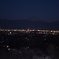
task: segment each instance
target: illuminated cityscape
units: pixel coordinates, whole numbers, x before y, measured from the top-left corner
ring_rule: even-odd
[[[1,59],[8,58],[13,58],[11,59],[15,58],[13,59],[18,58],[16,59],[21,58],[23,58],[28,59],[26,58],[31,59],[31,58],[34,59],[39,59],[37,58],[41,59],[39,58],[43,59],[41,58],[49,59],[53,58],[57,56],[58,59],[59,57],[59,51],[58,53],[59,49],[59,31],[57,30],[36,30],[32,29],[34,30],[26,29],[28,30],[20,29],[0,29],[0,53],[2,54]],[[15,56],[16,55],[18,56]]]
[[[5,32],[11,34],[13,34],[14,33],[15,35],[15,31],[17,35],[17,32],[23,32],[28,33],[35,32],[37,34],[53,34],[54,35],[59,34],[59,30],[38,30],[32,29],[34,30],[29,29],[23,30],[25,29],[0,29],[0,32]]]
[[[35,54],[40,54],[42,57],[41,57],[41,59],[44,58],[43,55],[46,56],[45,58],[53,58],[54,57],[54,55],[56,56],[57,54],[59,54],[59,52],[56,52],[59,51],[59,31],[58,30],[34,30],[34,29],[33,30],[30,30],[30,29],[24,30],[24,29],[0,29],[0,47],[1,48],[0,51],[2,53],[3,50],[6,55],[3,54],[4,57],[10,58],[10,57],[7,57],[7,54],[6,53],[8,53],[9,55],[12,54],[12,56],[11,57],[15,55],[19,56],[18,55],[22,55],[16,58],[23,58],[23,57],[20,57],[23,56],[23,53],[25,55],[26,54],[26,57],[24,57],[24,58],[27,58],[28,57],[28,58],[34,58],[34,56],[36,56],[35,58],[39,58],[37,56],[40,56]],[[37,49],[37,52],[35,53],[35,51]],[[41,55],[41,52],[43,55]],[[29,57],[29,56],[32,56],[32,57]],[[28,54],[29,56],[27,56]],[[50,50],[50,49],[52,49]],[[51,51],[51,50],[53,50]],[[11,52],[11,51],[13,51]],[[39,51],[41,51],[39,52]],[[12,53],[12,52],[14,52]],[[31,51],[32,51],[32,52]],[[43,52],[43,53],[42,53]],[[29,53],[29,54],[28,53]],[[50,55],[50,56],[49,56]],[[52,57],[53,56],[53,57]],[[1,57],[2,58],[2,57]],[[14,58],[14,57],[13,58]],[[39,57],[40,58],[40,57]],[[59,57],[58,58],[59,58]]]

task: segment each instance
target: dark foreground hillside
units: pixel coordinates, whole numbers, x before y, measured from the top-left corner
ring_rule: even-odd
[[[0,34],[0,59],[59,59],[59,35],[47,35],[39,34],[35,35],[37,34],[33,35],[32,33],[32,35],[30,34],[16,35],[8,35],[4,34],[6,35]]]

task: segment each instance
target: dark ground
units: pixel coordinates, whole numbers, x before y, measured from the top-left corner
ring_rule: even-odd
[[[0,34],[0,59],[59,59],[59,34],[57,35],[48,35],[38,34],[32,35],[34,34],[22,34],[18,35],[20,34],[14,35]]]

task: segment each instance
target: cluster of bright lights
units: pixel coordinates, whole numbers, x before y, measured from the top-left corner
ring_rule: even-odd
[[[9,47],[8,50],[11,50]]]
[[[8,48],[10,46],[5,46]]]

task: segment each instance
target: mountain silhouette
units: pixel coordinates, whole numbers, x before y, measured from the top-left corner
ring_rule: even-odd
[[[37,21],[31,20],[10,20],[4,19],[0,19],[0,27],[4,29],[29,29],[27,28],[32,29],[46,29],[55,30],[59,30],[59,21],[51,22],[50,23],[42,20]]]

